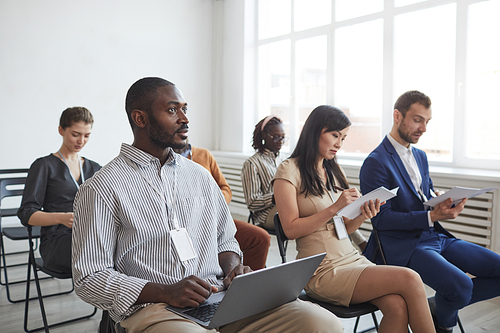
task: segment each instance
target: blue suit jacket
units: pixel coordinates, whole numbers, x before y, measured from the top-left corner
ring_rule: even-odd
[[[365,194],[381,186],[391,189],[399,187],[397,196],[389,200],[382,206],[378,215],[371,219],[373,225],[378,230],[380,239],[388,264],[406,266],[413,252],[419,243],[423,231],[429,231],[428,213],[415,189],[402,161],[390,141],[385,137],[381,144],[365,159],[360,171],[360,178],[361,192]],[[422,177],[422,191],[430,199],[430,189],[434,189],[429,174],[429,168],[426,154],[421,150],[413,148],[413,152]],[[372,234],[369,239],[365,252],[367,258],[378,263],[382,263],[380,256],[374,258],[377,243]],[[454,237],[437,222],[434,225],[436,231],[440,232],[452,237]]]

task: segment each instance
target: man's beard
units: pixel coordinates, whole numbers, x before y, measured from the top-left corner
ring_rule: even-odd
[[[150,120],[151,127],[150,134],[150,138],[154,145],[162,149],[166,149],[166,148],[170,147],[174,149],[180,149],[186,146],[186,142],[176,143],[175,140],[175,136],[177,131],[181,130],[188,129],[188,124],[182,123],[179,129],[172,134],[169,133],[160,127],[159,123],[153,115],[151,115]]]
[[[399,127],[398,125],[398,133],[401,139],[408,143],[412,143],[414,144],[418,142],[418,140],[416,141],[411,137],[411,133],[408,133],[404,132],[404,128],[401,124]]]

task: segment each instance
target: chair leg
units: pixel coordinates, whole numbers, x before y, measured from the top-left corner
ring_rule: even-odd
[[[34,254],[31,250],[29,256],[28,269],[28,273],[26,281],[26,288],[25,309],[24,328],[25,332],[32,332],[38,330],[44,329],[46,333],[49,333],[49,330],[45,311],[39,281],[35,261]],[[28,329],[28,320],[29,300],[31,279],[30,272],[33,267],[33,272],[35,279],[35,283],[37,291],[38,299],[42,316],[44,326],[37,329],[31,330]]]
[[[461,333],[465,333],[464,327],[463,326],[459,317],[458,318],[458,323]]]
[[[12,265],[6,265],[6,255],[28,253],[29,255],[29,251],[24,251],[6,254],[4,247],[3,237],[0,237],[0,248],[2,260],[2,265],[1,269],[3,269],[4,277],[5,282],[1,282],[1,273],[0,276],[0,284],[5,285],[6,289],[6,295],[9,302],[14,304],[26,301],[23,299],[12,299],[10,293],[10,285],[22,283],[26,283],[26,280],[21,280],[12,282],[9,282],[7,268],[10,267],[14,267],[28,265],[29,263],[16,264]],[[53,277],[43,277],[40,279],[49,279]],[[38,240],[36,240],[36,244],[35,249],[37,248],[38,244]],[[31,278],[30,276],[30,281],[35,281]],[[32,300],[37,298],[31,298]]]
[[[70,291],[67,291],[43,296],[42,293],[39,281],[37,268],[36,267],[36,262],[33,251],[30,251],[26,288],[25,309],[24,325],[24,329],[26,333],[33,332],[43,330],[47,333],[49,333],[49,328],[51,328],[63,325],[80,320],[89,318],[93,316],[97,313],[97,309],[95,306],[92,313],[65,321],[59,322],[49,325],[47,319],[43,301],[43,297],[48,297],[58,295],[66,294],[71,292],[75,289],[73,283]],[[30,297],[29,299],[30,291],[30,280],[31,268],[33,268],[34,277],[40,309],[44,326],[32,329],[28,329],[29,305]]]
[[[357,332],[357,328],[360,320],[360,316],[359,315],[356,319],[353,331],[355,333]]]
[[[361,316],[358,316],[356,319],[355,325],[354,326],[353,333],[364,333],[369,332],[373,330],[376,330],[378,333],[378,322],[374,311],[371,314],[374,324],[374,326],[361,331],[357,331],[357,330]]]
[[[378,321],[376,317],[375,312],[372,312],[371,314],[374,324],[374,325],[375,326],[377,333],[379,328],[378,324]]]

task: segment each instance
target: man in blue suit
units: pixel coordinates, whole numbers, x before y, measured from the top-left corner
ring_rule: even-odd
[[[365,160],[360,171],[361,192],[365,194],[381,186],[391,189],[399,187],[398,195],[381,207],[380,213],[372,219],[372,224],[378,231],[383,250],[388,264],[410,267],[418,272],[425,283],[436,291],[434,313],[437,332],[451,332],[457,322],[458,310],[469,304],[500,295],[500,255],[482,247],[456,238],[440,225],[439,220],[456,218],[463,209],[467,199],[462,200],[457,206],[452,205],[452,199],[448,199],[431,210],[427,210],[423,203],[430,197],[435,195],[429,173],[428,161],[425,152],[411,146],[419,140],[432,116],[430,97],[418,91],[408,91],[399,97],[395,104],[393,116],[394,123],[391,131],[382,142]],[[382,259],[377,254],[377,242],[372,233],[364,255],[380,264]],[[476,276],[471,279],[466,273]]]

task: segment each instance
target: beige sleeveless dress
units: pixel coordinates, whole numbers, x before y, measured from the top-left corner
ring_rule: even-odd
[[[345,306],[350,304],[354,288],[360,275],[365,268],[374,264],[364,257],[354,248],[349,238],[339,240],[336,234],[333,219],[311,234],[296,239],[297,259],[325,252],[327,253],[325,257],[305,288],[308,295],[319,300]],[[278,179],[286,180],[293,184],[296,190],[300,217],[306,217],[321,211],[334,203],[340,193],[325,193],[322,197],[300,194],[301,180],[296,158],[285,160],[280,166],[273,180]]]

